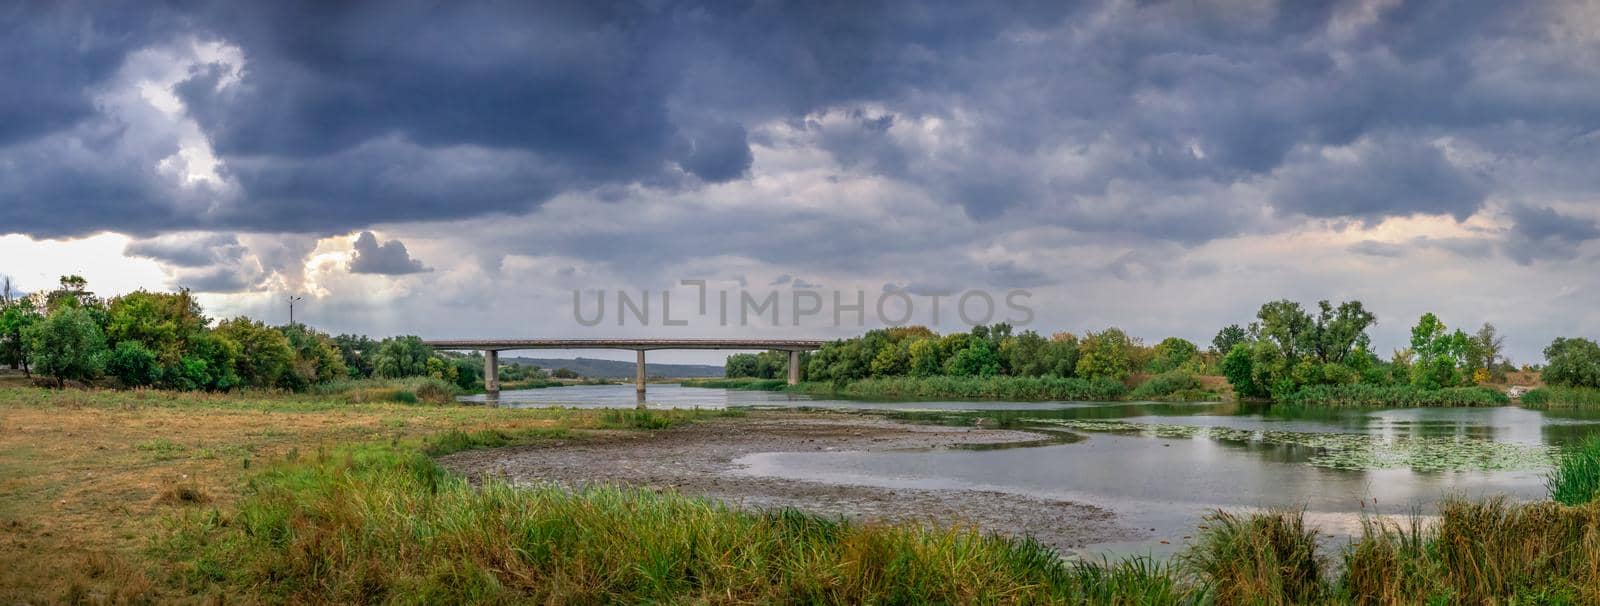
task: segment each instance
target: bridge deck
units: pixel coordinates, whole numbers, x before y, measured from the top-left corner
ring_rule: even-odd
[[[487,339],[441,339],[423,341],[428,345],[437,349],[497,351],[535,349],[619,349],[640,351],[662,349],[730,349],[800,351],[819,349],[827,341],[821,340],[760,339]]]

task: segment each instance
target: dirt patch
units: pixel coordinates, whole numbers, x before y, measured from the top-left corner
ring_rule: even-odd
[[[747,454],[775,452],[892,450],[1038,441],[1043,437],[1033,432],[913,425],[853,414],[757,412],[746,418],[708,420],[684,427],[648,433],[633,433],[482,451],[464,452],[441,458],[441,463],[476,480],[493,477],[524,484],[548,481],[567,486],[610,484],[646,487],[706,496],[749,508],[793,507],[865,521],[916,521],[942,525],[963,524],[1012,536],[1029,536],[1064,551],[1094,543],[1135,539],[1139,534],[1118,524],[1112,511],[1084,504],[985,491],[904,489],[832,484],[743,475],[735,460]]]

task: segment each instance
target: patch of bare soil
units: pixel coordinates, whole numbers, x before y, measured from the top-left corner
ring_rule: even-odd
[[[863,521],[914,521],[942,525],[963,524],[1012,536],[1029,536],[1065,552],[1092,543],[1133,539],[1139,534],[1118,524],[1112,511],[1087,504],[976,490],[907,489],[821,483],[741,474],[736,459],[754,453],[819,451],[874,451],[1039,441],[1042,435],[1023,431],[915,425],[853,414],[757,412],[743,418],[713,419],[674,429],[543,443],[536,445],[457,453],[440,459],[440,463],[477,480],[492,476],[521,484],[552,482],[566,486],[610,484],[645,487],[710,497],[748,508],[790,507]]]

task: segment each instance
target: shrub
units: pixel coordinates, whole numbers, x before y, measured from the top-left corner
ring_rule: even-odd
[[[1183,370],[1174,370],[1154,376],[1138,386],[1129,394],[1130,398],[1138,400],[1153,400],[1175,398],[1185,400],[1204,399],[1204,395],[1209,394],[1213,399],[1215,395],[1204,391],[1203,386],[1199,379],[1191,373]]]
[[[158,381],[160,370],[155,354],[138,341],[124,341],[117,344],[108,357],[106,365],[106,373],[117,379],[126,387],[141,387],[150,385]]]
[[[1600,345],[1591,340],[1579,338],[1557,338],[1543,352],[1548,364],[1542,373],[1543,381],[1550,385],[1568,387],[1600,387]]]

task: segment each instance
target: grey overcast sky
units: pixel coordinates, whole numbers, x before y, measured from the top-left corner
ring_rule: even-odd
[[[842,336],[862,329],[819,321],[738,327],[695,317],[684,327],[608,323],[588,328],[573,320],[573,290],[674,290],[675,310],[695,305],[679,279],[704,279],[712,291],[820,289],[880,293],[1027,289],[1040,332],[1120,326],[1151,341],[1173,334],[1205,344],[1222,324],[1245,323],[1267,299],[1362,299],[1380,318],[1373,335],[1381,355],[1402,344],[1417,315],[1434,310],[1452,327],[1500,326],[1514,361],[1533,361],[1555,335],[1600,336],[1600,5],[1590,1],[1428,1],[860,2],[649,2],[332,2],[8,3],[0,15],[0,270],[25,290],[47,289],[61,273],[82,273],[101,294],[184,286],[199,292],[212,316],[245,314],[282,322],[286,294],[306,296],[297,316],[328,331],[441,336]],[[948,312],[941,330],[962,329]]]

